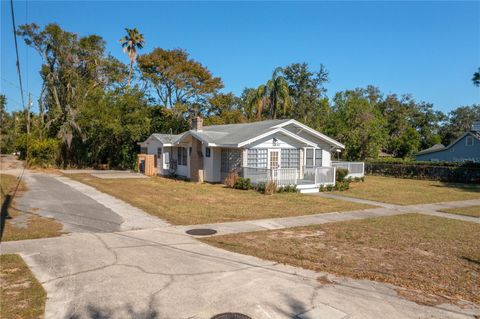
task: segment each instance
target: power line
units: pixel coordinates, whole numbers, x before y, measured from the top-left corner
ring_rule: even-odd
[[[25,112],[25,105],[24,100],[23,87],[21,73],[19,57],[18,47],[16,29],[15,17],[14,15],[13,0],[10,0],[11,11],[11,15],[13,28],[14,40],[16,52],[16,64],[20,87],[22,104],[23,109]]]
[[[20,87],[16,84],[8,80],[3,77],[0,77],[2,82],[3,82],[9,85],[18,89],[20,89]],[[37,99],[39,99],[39,96],[35,94],[33,94],[31,95]],[[9,99],[11,99],[10,96]]]

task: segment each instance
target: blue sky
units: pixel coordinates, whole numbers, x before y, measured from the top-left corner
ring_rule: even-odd
[[[267,80],[275,67],[306,61],[314,70],[324,63],[330,74],[330,82],[326,85],[330,98],[337,91],[372,85],[378,86],[384,93],[411,94],[416,100],[431,102],[436,109],[446,112],[456,107],[480,102],[480,89],[472,86],[471,77],[480,64],[480,2],[223,2],[166,2],[60,1],[14,1],[17,25],[32,21],[42,26],[55,21],[65,29],[82,35],[97,34],[106,39],[108,51],[126,63],[127,59],[117,41],[123,36],[125,27],[136,27],[145,35],[146,43],[143,53],[150,52],[154,47],[186,49],[192,57],[208,67],[216,75],[224,80],[225,90],[240,94],[244,87],[255,87]],[[21,108],[21,100],[15,68],[15,59],[9,1],[1,0],[1,92],[7,95],[9,110]],[[36,52],[27,48],[19,37],[21,65],[25,91],[30,91],[34,97],[39,95],[41,84],[38,73],[40,62]]]

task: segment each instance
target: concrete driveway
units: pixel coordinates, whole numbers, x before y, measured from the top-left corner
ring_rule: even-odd
[[[210,318],[216,314],[226,312],[241,312],[255,319],[286,318],[432,318],[472,318],[474,314],[480,315],[479,307],[470,305],[464,307],[441,305],[434,307],[422,306],[399,297],[391,285],[329,276],[334,284],[322,284],[317,279],[321,274],[225,251],[202,243],[184,233],[184,229],[173,227],[95,189],[64,177],[41,174],[27,174],[27,183],[30,189],[19,202],[25,207],[40,208],[39,212],[60,220],[71,233],[62,237],[1,243],[1,253],[20,253],[47,291],[46,318]]]
[[[16,198],[16,207],[23,211],[27,211],[36,210],[36,213],[45,217],[50,217],[55,219],[63,224],[63,231],[68,232],[111,232],[121,230],[120,226],[124,221],[120,216],[91,198],[57,180],[55,177],[49,175],[27,172],[22,179],[26,184],[28,188],[28,192],[22,196]]]

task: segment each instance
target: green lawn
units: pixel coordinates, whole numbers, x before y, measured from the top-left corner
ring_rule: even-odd
[[[0,255],[0,279],[1,283],[0,294],[0,318],[4,319],[35,318],[43,318],[46,298],[46,293],[41,285],[37,280],[19,255],[11,254]]]
[[[435,181],[408,179],[369,175],[365,177],[365,182],[351,183],[349,191],[339,192],[340,195],[389,203],[403,205],[429,203],[475,199],[480,199],[480,185],[470,184],[446,183]]]
[[[417,302],[432,304],[453,301],[460,298],[480,304],[480,224],[418,214],[407,214],[385,217],[381,217],[278,230],[216,236],[202,239],[206,243],[228,250],[286,264],[358,279],[366,279],[394,284],[405,289],[398,292]]]
[[[213,223],[268,218],[294,216],[371,208],[372,206],[333,199],[324,198],[296,193],[285,193],[270,195],[264,195],[252,190],[246,191],[227,188],[223,185],[201,184],[169,179],[161,177],[156,177],[137,179],[100,179],[87,174],[72,174],[66,176],[89,185],[140,208],[173,224],[187,225],[192,224]]]

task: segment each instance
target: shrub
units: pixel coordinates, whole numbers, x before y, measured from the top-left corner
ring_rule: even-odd
[[[298,191],[296,185],[287,185],[285,186],[279,187],[277,191],[279,193],[284,193],[282,192],[289,193],[296,193]]]
[[[331,191],[335,188],[334,187],[333,185],[327,185],[326,189],[328,190],[326,191]]]
[[[319,190],[321,192],[325,192],[325,190],[326,190],[324,185],[320,185]]]
[[[337,181],[335,183],[334,189],[336,190],[340,190],[340,188],[341,182]]]
[[[343,181],[348,174],[348,169],[341,168],[337,168],[336,171],[336,181]]]
[[[244,190],[248,190],[253,188],[250,178],[245,178],[239,177],[235,182],[233,188],[238,189]]]
[[[28,166],[33,166],[48,167],[55,166],[59,153],[59,144],[57,140],[49,138],[41,140],[37,139],[33,139],[29,140],[28,145],[28,152],[26,157]]]
[[[255,190],[263,194],[265,193],[266,185],[264,182],[262,182],[258,183],[255,187]]]
[[[360,182],[362,179],[359,177],[355,177],[354,180],[354,182]]]
[[[266,183],[265,188],[264,194],[267,195],[273,195],[277,190],[277,184],[275,182],[271,181],[270,181]]]
[[[233,188],[236,183],[236,182],[239,177],[237,173],[238,172],[230,172],[225,179],[224,184],[228,187]]]

